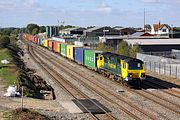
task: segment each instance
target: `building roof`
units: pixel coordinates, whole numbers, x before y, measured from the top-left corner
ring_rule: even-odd
[[[78,29],[78,27],[74,27],[76,28],[67,28],[60,31],[70,31]]]
[[[171,28],[168,24],[161,24],[160,22],[157,24],[153,24],[154,30],[156,31],[161,30],[165,25],[168,29],[172,29]]]
[[[88,29],[83,32],[91,32],[98,29],[102,28],[104,27],[95,27]]]
[[[145,33],[143,32],[137,32],[131,35],[133,37],[134,36],[138,36],[139,37],[143,35]]]
[[[125,41],[129,42],[128,43],[128,44],[132,44],[147,45],[180,45],[180,39],[126,39]]]

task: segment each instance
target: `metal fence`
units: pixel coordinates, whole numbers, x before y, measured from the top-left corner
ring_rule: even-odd
[[[156,62],[148,61],[149,62],[145,62],[145,69],[150,71],[155,72],[162,75],[165,75],[177,78],[180,78],[180,64],[169,64]]]
[[[139,53],[137,54],[137,58],[142,60],[143,62],[144,60],[145,65],[145,69],[150,71],[155,72],[162,75],[172,76],[173,77],[180,78],[180,60],[176,60],[168,58],[166,58],[158,56],[150,55]]]

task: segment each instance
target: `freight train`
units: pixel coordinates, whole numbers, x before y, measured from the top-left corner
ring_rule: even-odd
[[[62,43],[57,41],[55,41],[48,39],[44,39],[36,37],[33,36],[28,34],[24,34],[23,36],[25,40],[32,42],[49,49],[57,53],[66,58],[74,61],[77,63],[87,67],[88,68],[98,72],[102,74],[106,77],[110,78],[116,81],[118,81],[124,85],[129,85],[127,84],[132,83],[135,85],[141,86],[143,82],[146,78],[145,70],[143,61],[133,58],[113,53],[109,52],[97,51],[89,48],[79,47],[81,46],[70,45],[66,43]]]

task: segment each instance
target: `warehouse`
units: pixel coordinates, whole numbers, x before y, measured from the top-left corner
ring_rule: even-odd
[[[117,30],[113,28],[109,27],[94,27],[86,30],[84,30],[83,35],[87,37],[97,37],[101,36],[114,35],[120,35],[120,32]]]
[[[126,39],[125,41],[129,42],[127,43],[132,45],[137,44],[142,48],[142,50],[145,52],[154,52],[171,51],[173,49],[179,49],[180,47],[180,39]]]

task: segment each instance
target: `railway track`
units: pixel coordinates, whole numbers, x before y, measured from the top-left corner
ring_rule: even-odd
[[[165,89],[162,91],[170,95],[175,97],[180,98],[180,92],[171,88],[170,88],[165,85],[164,85],[151,81],[149,81],[149,80],[145,82],[145,85],[156,89]],[[177,88],[178,88],[178,87],[177,86]]]
[[[180,106],[179,104],[173,103],[173,102],[163,98],[159,96],[148,91],[143,90],[142,92],[136,91],[131,91],[134,92],[146,98],[147,98],[152,101],[170,110],[178,114],[180,114],[180,111],[176,108],[179,108]],[[168,91],[167,93],[169,93]]]
[[[41,68],[54,80],[58,83],[61,87],[62,88],[71,96],[80,104],[84,107],[92,117],[95,120],[101,120],[99,119],[108,120],[116,120],[116,118],[107,112],[103,108],[98,105],[93,101],[90,102],[92,102],[98,106],[99,108],[105,112],[105,115],[101,116],[100,115],[100,119],[98,115],[91,113],[84,105],[77,101],[80,99],[87,99],[91,100],[90,98],[74,86],[69,82],[63,79],[65,79],[65,78],[57,73],[56,72],[55,70],[46,65],[46,68],[44,65],[45,63],[41,60],[39,58],[33,51],[31,47],[30,46],[29,52],[32,59],[37,63],[38,63]],[[59,79],[60,77],[61,81],[60,83]]]
[[[147,113],[149,112],[143,110],[136,105],[129,101],[124,98],[121,97],[117,95],[112,93],[113,92],[110,92],[102,87],[100,86],[102,85],[97,85],[97,83],[96,83],[92,80],[90,80],[91,79],[86,77],[85,77],[81,74],[80,74],[75,71],[71,70],[67,70],[68,67],[66,66],[67,67],[62,67],[66,65],[60,65],[59,65],[60,63],[56,61],[55,63],[55,59],[51,57],[47,58],[48,55],[47,54],[45,55],[44,56],[42,52],[37,53],[40,54],[45,58],[47,59],[56,66],[58,66],[59,69],[60,67],[61,66],[62,69],[68,73],[68,75],[69,75],[75,79],[78,80],[80,80],[85,86],[94,91],[100,95],[104,97],[102,98],[106,98],[106,100],[109,100],[112,104],[113,99],[112,98],[118,99],[119,100],[127,104],[137,111],[138,111],[147,116],[151,119],[157,119],[157,117],[150,113]],[[90,83],[93,84],[94,87],[92,89],[92,86],[88,85],[86,84],[88,83],[84,83],[84,81],[80,79],[82,78],[77,77],[71,73],[73,73],[73,72],[78,75],[84,78],[85,79],[89,79],[90,82],[91,81]],[[114,101],[113,103],[117,105],[122,107],[120,104]],[[125,112],[129,114],[128,110],[126,110],[123,108],[123,111],[128,111],[127,112]],[[96,90],[97,88],[101,89],[102,90]],[[113,96],[110,98],[106,96],[108,96]],[[102,92],[103,90],[105,92]],[[37,50],[36,52],[38,52]],[[98,91],[102,91],[100,92]]]

